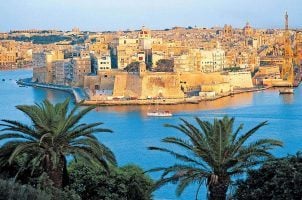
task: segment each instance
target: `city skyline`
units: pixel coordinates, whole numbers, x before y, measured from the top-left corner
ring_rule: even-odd
[[[2,11],[0,14],[0,31],[5,32],[17,29],[50,29],[69,30],[74,27],[78,27],[82,30],[95,31],[99,31],[134,30],[144,26],[154,29],[161,29],[170,28],[176,26],[181,26],[185,27],[189,26],[206,27],[208,28],[218,26],[222,27],[225,23],[237,28],[242,28],[248,21],[254,28],[283,28],[284,24],[283,22],[285,11],[289,13],[290,20],[289,23],[290,28],[302,28],[302,23],[298,22],[302,12],[298,5],[302,3],[297,0],[284,1],[278,0],[270,0],[266,1],[254,0],[243,1],[237,0],[224,1],[214,0],[210,2],[206,2],[194,0],[167,0],[165,1],[155,0],[151,2],[147,1],[130,0],[118,2],[117,0],[105,1],[88,0],[84,2],[80,0],[65,0],[61,1],[57,0],[47,1],[29,0],[31,1],[22,2],[16,0],[2,1]]]

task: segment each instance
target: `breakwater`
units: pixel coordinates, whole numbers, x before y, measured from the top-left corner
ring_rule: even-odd
[[[72,94],[73,95],[76,102],[77,103],[84,101],[88,99],[88,97],[86,93],[83,88],[77,87],[72,87],[60,85],[52,84],[40,83],[32,82],[30,77],[25,79],[21,79],[17,81],[17,84],[25,86],[37,87],[50,89],[64,91]]]

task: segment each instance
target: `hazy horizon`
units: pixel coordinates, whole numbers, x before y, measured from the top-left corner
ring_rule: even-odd
[[[226,24],[229,24],[236,28],[242,28],[248,21],[254,28],[283,28],[284,24],[284,15],[287,10],[289,16],[289,26],[293,29],[302,27],[301,17],[302,15],[301,0],[290,0],[286,1],[278,0],[268,0],[264,1],[256,0],[230,0],[226,1],[214,0],[210,1],[194,0],[155,0],[151,1],[137,0],[129,0],[125,1],[115,0],[108,1],[98,0],[47,0],[43,1],[39,0],[29,0],[21,2],[20,0],[0,0],[2,9],[0,16],[0,32],[6,32],[13,30],[33,29],[46,30],[53,29],[66,31],[76,27],[86,31],[103,31],[136,30],[143,26],[153,29],[163,29],[178,26],[182,27],[195,26],[203,28],[222,27]]]

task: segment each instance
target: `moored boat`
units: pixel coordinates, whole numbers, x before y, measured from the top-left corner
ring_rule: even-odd
[[[294,93],[294,89],[292,88],[282,88],[279,90],[279,94],[293,94]]]

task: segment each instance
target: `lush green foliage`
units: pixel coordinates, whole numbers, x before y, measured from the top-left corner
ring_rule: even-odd
[[[130,72],[138,72],[139,70],[139,62],[133,62],[129,64],[124,68],[125,71]]]
[[[242,68],[238,67],[234,66],[236,67],[225,68],[223,69],[224,71],[235,72],[242,70],[240,69]]]
[[[83,199],[88,200],[95,200],[99,199],[108,200],[128,200],[132,199],[139,200],[146,200],[151,199],[151,193],[152,181],[147,175],[143,174],[143,171],[139,167],[132,165],[127,166],[119,168],[112,167],[109,174],[101,168],[94,166],[88,166],[81,162],[73,163],[71,165],[69,169],[70,175],[70,188],[76,191]]]
[[[40,36],[36,35],[34,36],[29,37],[25,36],[11,37],[8,38],[14,40],[18,41],[33,42],[35,44],[49,44],[58,42],[63,41],[72,41],[72,38],[70,37],[65,36],[61,35],[54,35]]]
[[[1,193],[0,199],[7,200],[39,200],[67,200],[65,199],[72,200],[79,200],[81,199],[74,191],[66,189],[65,190],[61,190],[51,186],[43,189],[37,189],[33,187],[30,185],[24,185],[17,183],[16,183],[12,180],[4,180],[0,179],[0,195]]]
[[[69,101],[68,99],[63,102],[53,105],[47,100],[40,104],[30,106],[26,105],[17,106],[18,109],[28,116],[32,123],[31,126],[12,120],[2,120],[3,124],[0,124],[4,128],[0,131],[5,133],[0,135],[0,141],[4,141],[4,145],[0,146],[0,165],[5,166],[12,163],[18,158],[23,162],[21,170],[31,169],[33,171],[38,168],[47,173],[56,187],[62,187],[63,181],[67,178],[66,160],[66,156],[70,156],[83,159],[88,163],[93,164],[99,164],[108,169],[107,163],[116,164],[114,155],[109,148],[98,141],[94,134],[105,132],[112,132],[108,129],[104,129],[99,127],[102,123],[93,123],[89,124],[83,123],[79,121],[90,111],[95,107],[87,107],[79,110],[79,106],[75,106],[69,113],[68,110]]]
[[[251,200],[266,199],[282,200],[287,199],[301,199],[302,195],[302,155],[297,153],[297,156],[288,157],[279,159],[265,164],[259,169],[250,171],[248,173],[247,179],[243,181],[243,180],[237,182],[238,188],[234,198],[238,199],[247,199]]]
[[[167,183],[178,183],[176,192],[179,196],[187,186],[193,183],[197,183],[199,187],[206,182],[208,186],[209,194],[209,199],[225,199],[227,191],[231,181],[232,176],[240,175],[246,172],[250,168],[255,166],[267,159],[274,158],[269,151],[275,147],[282,146],[282,142],[271,139],[261,139],[248,143],[247,140],[260,128],[266,124],[266,122],[262,122],[244,134],[239,133],[244,128],[242,124],[234,131],[234,118],[225,117],[221,119],[214,119],[214,123],[203,121],[199,118],[196,118],[196,126],[181,118],[182,124],[176,125],[165,125],[177,129],[186,136],[181,138],[175,137],[167,137],[162,140],[165,143],[175,145],[183,150],[179,152],[173,151],[173,148],[157,147],[150,147],[149,149],[167,153],[175,157],[179,162],[171,166],[155,168],[149,171],[163,171],[161,179],[157,182],[156,187],[159,187]],[[198,195],[198,189],[196,195]]]
[[[10,180],[4,180],[0,179],[0,199],[7,200],[16,200],[20,199],[25,200],[51,200],[51,195],[50,195],[43,191],[36,189],[29,185],[22,185],[14,182]]]

